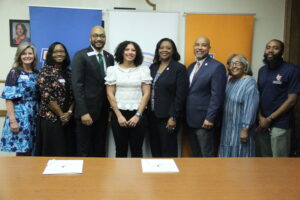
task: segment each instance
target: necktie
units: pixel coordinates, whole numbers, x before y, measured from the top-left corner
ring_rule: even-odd
[[[195,75],[199,69],[200,67],[200,62],[197,62],[194,67],[193,71],[190,78],[190,87],[191,85],[193,80],[195,76]]]
[[[196,74],[200,67],[200,62],[197,62],[195,66],[195,73],[193,74]]]
[[[103,77],[104,79],[105,75],[104,66],[103,59],[101,54],[98,54],[98,60],[100,69],[100,73],[101,77]]]

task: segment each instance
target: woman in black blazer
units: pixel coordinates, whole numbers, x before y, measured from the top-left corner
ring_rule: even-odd
[[[183,64],[179,63],[180,57],[175,44],[170,38],[163,38],[157,43],[155,53],[154,62],[150,67],[151,75],[153,79],[151,94],[149,118],[149,131],[151,152],[153,157],[178,157],[178,151],[177,136],[178,134],[180,121],[179,121],[183,111],[188,90],[188,77],[186,68]]]

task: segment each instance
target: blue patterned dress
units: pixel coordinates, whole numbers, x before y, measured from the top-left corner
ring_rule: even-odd
[[[249,77],[242,78],[238,80],[229,80],[226,87],[226,94],[224,106],[223,120],[222,125],[221,140],[219,152],[219,157],[251,157],[255,156],[254,129],[253,125],[255,121],[259,100],[259,93],[257,87],[256,81],[252,77],[248,76]],[[240,143],[240,133],[243,128],[249,128],[248,135],[248,143]]]
[[[13,67],[10,71],[7,77],[3,93],[2,92],[1,98],[13,101],[14,107],[14,111],[16,119],[18,123],[19,129],[19,133],[12,133],[10,129],[10,124],[8,115],[6,116],[3,128],[2,136],[0,144],[1,151],[10,152],[29,152],[32,150],[33,142],[33,138],[35,134],[36,127],[37,101],[38,96],[37,93],[37,73],[28,73],[22,70]]]

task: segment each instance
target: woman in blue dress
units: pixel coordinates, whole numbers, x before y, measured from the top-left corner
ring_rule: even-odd
[[[248,62],[244,56],[237,54],[233,54],[227,61],[228,65],[229,77],[226,89],[226,94],[224,106],[223,120],[222,125],[221,140],[219,152],[219,157],[251,157],[255,156],[254,129],[253,125],[255,121],[259,100],[259,95],[256,82],[253,77],[248,75],[250,70]]]
[[[30,155],[33,147],[33,140],[35,133],[36,125],[37,99],[37,73],[36,66],[37,62],[36,49],[30,42],[23,42],[18,47],[15,57],[13,66],[8,75],[5,84],[4,90],[0,98],[6,99],[7,113],[4,124],[0,145],[1,151],[10,152],[16,152],[18,156],[25,155]]]

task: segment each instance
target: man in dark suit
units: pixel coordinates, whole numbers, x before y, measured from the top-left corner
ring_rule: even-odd
[[[103,50],[106,40],[106,36],[103,27],[99,26],[92,27],[90,34],[90,38],[91,46],[85,49],[79,51],[75,54],[72,65],[72,83],[75,99],[75,117],[77,120],[76,126],[77,144],[77,151],[79,156],[96,156],[102,157],[106,156],[106,142],[108,118],[108,101],[106,95],[106,91],[104,78],[106,73],[106,68],[110,66],[114,65],[114,59],[112,55]]]
[[[221,112],[224,99],[226,82],[226,71],[224,65],[209,56],[210,46],[210,41],[206,36],[202,36],[197,38],[194,45],[194,53],[196,57],[196,61],[189,66],[188,72],[190,83],[189,92],[187,97],[186,110],[186,118],[189,131],[189,135],[193,156],[198,157],[211,157],[215,156],[214,141],[215,133],[215,129],[221,119],[220,118],[220,112]]]

